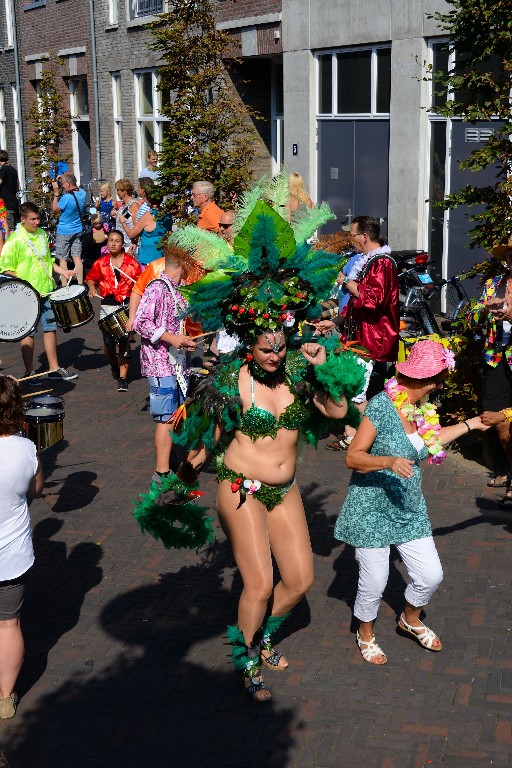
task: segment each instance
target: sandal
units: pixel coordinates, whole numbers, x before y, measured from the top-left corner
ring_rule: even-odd
[[[360,638],[358,630],[356,636],[357,643],[364,660],[369,663],[375,665],[382,665],[387,663],[387,657],[380,647],[375,641],[375,636],[373,635],[370,641],[365,641]],[[377,656],[381,656],[383,658],[379,661],[373,661]]]
[[[508,488],[510,481],[507,475],[503,475],[499,476],[495,476],[487,482],[487,487],[494,488]]]
[[[325,447],[327,450],[336,451],[342,451],[347,450],[353,438],[351,436],[343,435],[340,439],[327,444]]]
[[[261,651],[260,658],[263,665],[267,668],[274,671],[285,671],[289,665],[285,656],[275,649],[272,645],[269,636],[268,638],[264,638],[260,641]],[[268,657],[263,655],[264,652],[269,653]],[[280,664],[281,660],[283,660],[284,664]]]
[[[498,500],[498,502],[502,507],[507,508],[512,508],[512,490],[507,490],[507,492],[505,496]]]
[[[257,661],[251,661],[246,666],[242,674],[242,682],[247,693],[252,700],[258,703],[263,703],[271,700],[271,693],[263,681]]]
[[[411,635],[421,646],[430,651],[437,652],[442,649],[442,644],[435,632],[421,622],[419,622],[421,626],[413,627],[406,622],[402,613],[396,626],[403,632]],[[433,645],[433,644],[437,640],[439,643],[438,647]]]

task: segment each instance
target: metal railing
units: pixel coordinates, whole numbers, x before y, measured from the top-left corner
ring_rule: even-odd
[[[162,13],[164,9],[164,0],[133,0],[132,5],[132,10],[133,18],[137,18],[152,15],[156,15]]]

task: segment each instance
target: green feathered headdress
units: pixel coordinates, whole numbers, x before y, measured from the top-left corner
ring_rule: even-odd
[[[172,234],[170,240],[194,254],[210,272],[203,278],[184,289],[188,302],[187,315],[195,321],[200,322],[205,332],[217,330],[222,324],[229,333],[238,335],[245,342],[252,341],[266,329],[273,331],[282,326],[288,332],[296,332],[298,323],[308,318],[318,317],[320,313],[319,302],[328,296],[339,270],[341,258],[331,253],[315,250],[306,241],[317,228],[333,217],[328,204],[323,204],[300,214],[295,221],[288,222],[279,213],[287,207],[283,205],[284,186],[281,176],[269,182],[263,179],[250,191],[243,195],[234,223],[235,239],[232,247],[219,237],[193,227],[186,227]]]

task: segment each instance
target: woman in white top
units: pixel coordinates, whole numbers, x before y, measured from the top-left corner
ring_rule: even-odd
[[[0,376],[0,465],[2,469],[0,476],[0,719],[12,718],[16,711],[17,697],[13,690],[23,661],[24,645],[19,619],[23,598],[25,578],[34,561],[28,503],[43,490],[44,479],[34,443],[18,434],[23,421],[23,403],[18,383],[10,376]]]

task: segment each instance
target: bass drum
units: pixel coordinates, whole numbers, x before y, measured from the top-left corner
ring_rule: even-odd
[[[13,342],[20,341],[34,331],[39,321],[41,309],[39,295],[28,282],[6,275],[0,274],[0,342]]]

